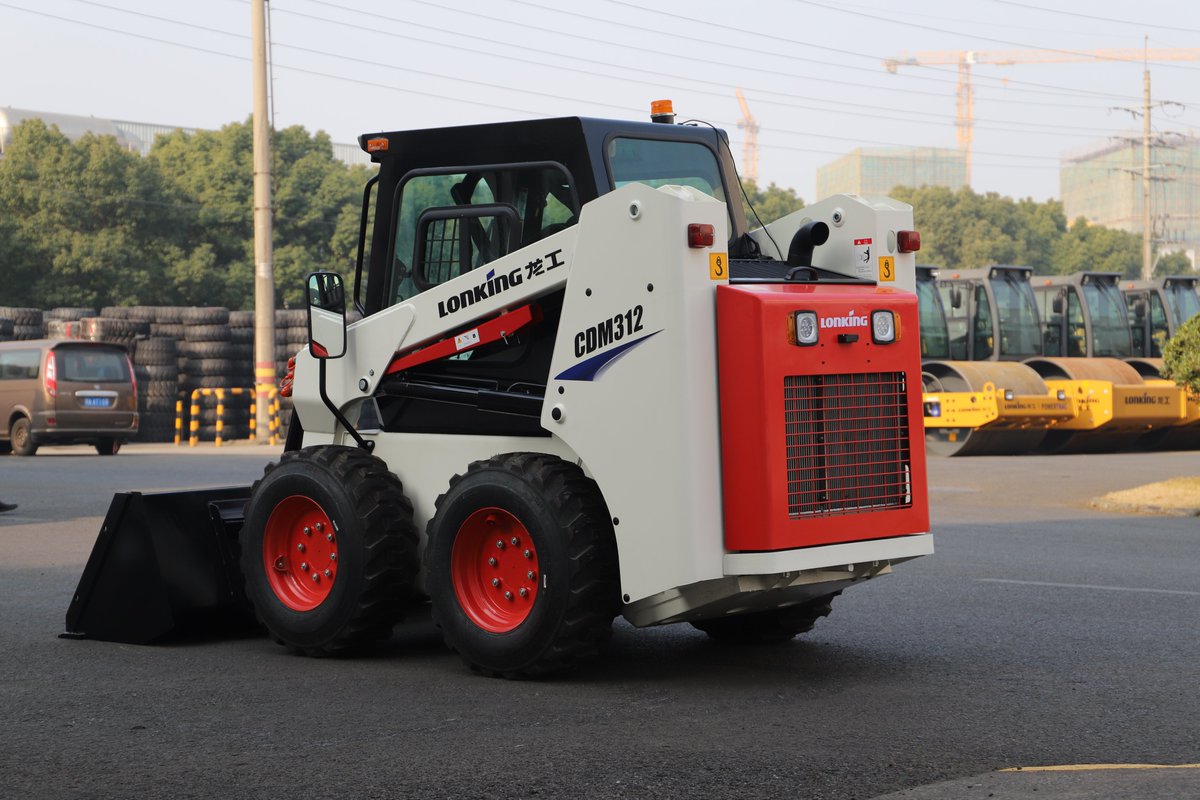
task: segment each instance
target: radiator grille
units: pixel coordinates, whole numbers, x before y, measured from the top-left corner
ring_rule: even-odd
[[[831,516],[912,507],[911,460],[905,377],[903,372],[788,376],[784,380],[785,425],[789,516],[794,518]]]

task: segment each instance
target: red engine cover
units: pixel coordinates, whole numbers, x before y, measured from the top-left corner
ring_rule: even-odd
[[[771,551],[928,532],[929,524],[923,427],[919,321],[915,294],[875,286],[816,284],[719,285],[717,299],[725,544],[728,551]],[[897,342],[875,345],[869,318],[874,310],[891,310],[896,318]],[[794,316],[798,310],[817,313],[819,341],[810,347],[796,344]]]

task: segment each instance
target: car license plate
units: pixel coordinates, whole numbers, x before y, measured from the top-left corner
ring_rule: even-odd
[[[96,407],[101,408],[105,408],[109,407],[110,402],[108,398],[100,397],[85,397],[83,400],[83,406],[90,408]]]

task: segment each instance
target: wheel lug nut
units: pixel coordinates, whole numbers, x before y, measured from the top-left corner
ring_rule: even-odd
[[[520,595],[523,599],[527,597],[529,593],[528,589],[523,587],[519,591]]]
[[[504,548],[504,542],[501,540],[497,540],[496,545],[497,548],[503,550]]]
[[[303,531],[304,535],[309,536],[313,535],[312,534],[312,529],[306,525],[303,529]]]
[[[319,532],[323,531],[325,526],[323,522],[317,522],[316,525],[316,530]]]
[[[320,574],[315,572],[313,573],[312,574],[312,580],[315,582],[319,582],[320,578]]]
[[[528,571],[527,574],[527,579],[531,581],[535,579],[535,573],[532,571]]]
[[[325,571],[324,569],[324,575],[327,577],[331,578],[333,574],[331,570],[330,569],[326,569]]]
[[[523,554],[526,559],[532,559],[532,551],[528,549],[526,549]]]
[[[515,547],[519,545],[519,540],[516,536],[511,539],[511,544]]]
[[[334,534],[330,533],[326,535],[326,537],[327,541],[332,542],[334,541]]]
[[[504,594],[505,599],[510,601],[513,599],[513,595],[511,591],[506,591]]]
[[[337,559],[337,554],[336,552],[332,552],[329,557],[331,562],[332,561],[336,561]]]
[[[301,564],[301,569],[306,572],[309,571],[309,565],[306,561]]]
[[[491,556],[488,560],[488,564],[493,567],[497,566],[498,562],[496,558]]]
[[[303,553],[306,549],[305,545],[303,543],[299,543],[297,548],[299,552]]]
[[[493,578],[491,582],[492,586],[495,587],[499,587],[500,585],[500,580],[497,578]]]

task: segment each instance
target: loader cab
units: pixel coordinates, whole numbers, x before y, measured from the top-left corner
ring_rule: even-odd
[[[1020,266],[995,265],[982,269],[942,271],[936,283],[938,293],[946,310],[950,359],[976,361],[1018,361],[1042,354],[1042,343],[1035,300],[1029,281],[1032,274],[1032,268]]]
[[[530,270],[555,268],[563,252],[546,239],[577,223],[584,204],[633,181],[656,187],[668,184],[685,185],[727,203],[731,257],[747,237],[732,158],[724,133],[708,127],[575,118],[565,118],[363,135],[359,142],[380,168],[366,188],[360,224],[360,248],[353,294],[355,305],[367,316],[412,299],[429,289],[520,250],[528,250]],[[564,296],[561,289],[534,300],[536,321],[516,335],[406,371],[399,378],[448,397],[461,388],[540,398],[544,393]],[[385,430],[433,433],[548,435],[537,418],[517,418],[426,397],[379,400]]]
[[[1120,274],[1116,273],[1082,272],[1069,275],[1033,278],[1034,289],[1043,326],[1044,347],[1046,356],[1127,358],[1134,355],[1127,308],[1119,289]]]

